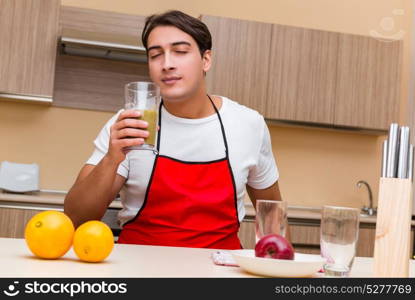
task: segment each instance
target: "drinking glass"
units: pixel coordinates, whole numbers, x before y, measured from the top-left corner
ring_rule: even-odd
[[[356,246],[358,238],[360,209],[354,208],[331,206],[324,206],[322,212],[320,235],[321,256],[327,260],[324,266],[325,276],[334,277],[345,277],[349,276],[356,252]]]
[[[132,82],[125,85],[125,110],[132,109],[140,111],[141,115],[138,119],[146,121],[148,124],[147,131],[149,131],[149,136],[144,141],[144,145],[129,147],[128,150],[155,150],[155,146],[157,138],[158,112],[158,108],[160,101],[160,90],[158,86],[151,82],[138,81],[140,82]]]
[[[287,224],[287,202],[283,201],[271,200],[256,200],[256,215],[255,219],[256,239],[256,243],[264,236],[270,234],[278,234],[285,237]]]

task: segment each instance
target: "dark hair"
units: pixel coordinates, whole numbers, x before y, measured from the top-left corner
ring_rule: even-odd
[[[183,31],[191,36],[196,42],[198,46],[200,52],[202,56],[206,50],[210,50],[212,47],[212,40],[211,35],[207,26],[200,20],[177,10],[172,10],[166,12],[162,14],[155,14],[147,17],[144,28],[142,34],[142,43],[146,50],[148,49],[147,44],[149,35],[154,28],[158,26],[173,26]]]

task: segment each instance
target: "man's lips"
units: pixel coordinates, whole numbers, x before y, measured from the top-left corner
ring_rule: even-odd
[[[176,76],[172,76],[170,77],[166,77],[162,78],[162,82],[168,85],[171,85],[175,83],[180,80],[181,80],[181,77]]]

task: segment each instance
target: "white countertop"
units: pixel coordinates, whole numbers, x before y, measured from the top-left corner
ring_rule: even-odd
[[[215,249],[186,248],[115,244],[112,254],[102,263],[84,263],[77,259],[72,249],[62,258],[55,260],[45,260],[34,257],[27,247],[24,239],[0,238],[0,277],[104,277],[224,277],[259,277],[244,272],[241,268],[215,265],[209,257]],[[373,258],[356,257],[350,277],[372,277]],[[415,262],[411,259],[411,277],[415,277]],[[321,273],[316,273],[316,277],[322,277]]]

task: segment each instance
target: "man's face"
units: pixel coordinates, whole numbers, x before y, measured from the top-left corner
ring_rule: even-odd
[[[196,94],[204,80],[204,74],[210,67],[210,51],[205,51],[202,58],[196,41],[188,34],[173,26],[158,26],[152,30],[148,38],[148,61],[150,76],[153,82],[157,84],[160,88],[163,99],[167,101],[180,101],[190,98]]]

